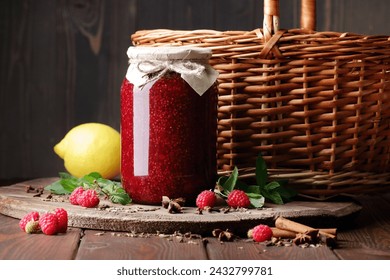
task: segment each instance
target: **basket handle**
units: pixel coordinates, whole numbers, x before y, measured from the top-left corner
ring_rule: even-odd
[[[271,37],[279,31],[279,0],[264,0],[264,13],[263,30],[266,43],[271,39]],[[315,30],[316,26],[316,0],[301,0],[301,21],[300,19],[301,28],[311,30]]]
[[[301,28],[311,30],[315,30],[316,28],[316,0],[301,0],[301,15],[300,22]]]

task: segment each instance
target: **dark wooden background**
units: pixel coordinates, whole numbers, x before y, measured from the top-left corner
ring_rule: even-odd
[[[62,161],[53,153],[53,146],[75,125],[86,122],[100,122],[108,124],[119,130],[120,116],[119,104],[120,100],[120,86],[127,67],[126,49],[130,46],[130,35],[137,30],[161,28],[182,29],[251,30],[262,25],[262,0],[68,0],[0,0],[0,171],[0,183],[19,178],[31,178],[53,176],[64,170]],[[389,18],[390,0],[317,0],[317,30],[327,30],[365,34],[373,34],[390,35],[390,22]],[[299,0],[281,0],[281,28],[299,27]]]

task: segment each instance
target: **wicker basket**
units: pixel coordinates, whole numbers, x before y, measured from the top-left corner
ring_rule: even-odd
[[[182,45],[212,48],[213,54],[210,64],[219,71],[218,146],[218,166],[220,174],[237,166],[242,177],[250,177],[254,174],[255,159],[260,152],[267,162],[272,178],[287,178],[303,194],[321,198],[344,193],[359,193],[387,189],[390,185],[390,36],[367,36],[347,33],[329,32],[315,32],[315,1],[302,1],[302,29],[278,30],[279,10],[278,1],[264,0],[264,28],[251,31],[232,31],[196,30],[192,31],[172,30],[141,30],[132,35],[133,44],[145,46]]]

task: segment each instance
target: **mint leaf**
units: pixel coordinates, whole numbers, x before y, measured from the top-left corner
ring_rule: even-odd
[[[227,176],[222,176],[217,180],[217,184],[221,186],[223,186],[225,184],[229,177]]]
[[[225,191],[230,192],[235,188],[238,177],[238,170],[236,166],[233,171],[226,181],[223,183],[221,185]]]
[[[254,208],[259,208],[263,207],[265,202],[265,198],[260,194],[256,193],[246,193],[249,198],[250,202],[251,202],[251,206]]]
[[[267,199],[276,204],[282,204],[284,203],[283,200],[278,191],[278,189],[273,189],[269,190],[263,189],[261,193]]]
[[[84,177],[79,178],[78,181],[79,185],[86,184],[94,184],[97,179],[101,178],[101,175],[99,173],[95,172],[89,174],[82,176]]]
[[[260,154],[259,155],[256,161],[256,169],[255,173],[256,177],[256,181],[260,188],[260,193],[267,199],[277,204],[282,204],[286,201],[288,201],[298,193],[294,191],[282,187],[287,184],[289,180],[281,180],[268,182],[268,173],[266,163]]]
[[[113,203],[118,203],[124,205],[131,203],[132,201],[130,197],[127,193],[121,192],[116,192],[111,194],[110,199]]]
[[[266,185],[265,186],[264,188],[268,190],[273,190],[278,188],[282,185],[278,184],[280,183],[276,181],[273,181],[271,182]]]
[[[101,187],[102,192],[108,196],[110,200],[114,203],[119,203],[123,205],[125,205],[131,203],[132,201],[130,197],[122,187],[120,183],[108,180],[109,179],[106,179],[100,178],[96,180],[97,184]]]
[[[74,189],[78,187],[78,180],[75,178],[70,178],[68,179],[62,179],[61,178],[60,183],[65,191],[69,193],[71,193]]]
[[[47,186],[46,185],[45,190],[48,190],[53,193],[61,195],[66,194],[68,194],[68,190],[67,192],[63,187],[60,182],[60,180],[58,180]]]
[[[266,184],[268,180],[268,175],[266,163],[262,157],[260,153],[256,161],[256,167],[255,171],[256,179],[257,184],[261,187],[264,187]]]
[[[269,199],[276,204],[284,204],[283,200],[281,196],[278,191],[274,191],[270,193]]]
[[[112,192],[117,188],[122,188],[122,187],[121,183],[120,183],[106,179],[102,178],[100,178],[96,180],[96,183],[104,190],[108,190],[106,191]]]
[[[284,186],[288,184],[289,180],[287,179],[278,179],[280,180],[275,180],[281,185],[279,186]]]
[[[237,187],[238,189],[242,190],[246,193],[251,193],[260,194],[260,187],[256,185],[245,185]]]
[[[294,190],[289,188],[283,187],[280,181],[272,181],[265,186],[265,189],[270,193],[272,197],[271,200],[276,201],[275,203],[282,204],[284,203],[280,203],[280,199],[283,201],[290,201],[293,197],[297,195],[297,192]],[[275,191],[278,194],[274,194]]]
[[[97,172],[93,172],[87,175],[88,177],[92,177],[96,179],[98,179],[102,178],[101,174]]]
[[[291,201],[293,197],[295,197],[297,195],[297,191],[293,189],[284,187],[280,187],[278,190],[278,191],[280,195],[284,201]]]

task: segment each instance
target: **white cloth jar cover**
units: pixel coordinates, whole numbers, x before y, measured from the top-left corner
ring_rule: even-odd
[[[173,71],[180,74],[182,79],[186,81],[199,95],[202,95],[210,86],[214,84],[218,76],[218,72],[209,65],[208,61],[211,56],[211,50],[206,48],[172,47],[129,47],[127,54],[129,58],[129,67],[126,76],[127,79],[132,82],[135,87],[141,87],[149,83],[157,80],[169,71]]]

